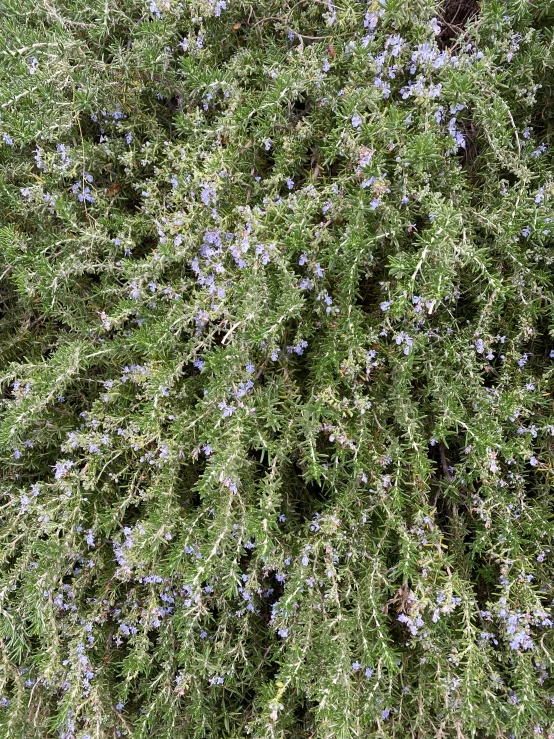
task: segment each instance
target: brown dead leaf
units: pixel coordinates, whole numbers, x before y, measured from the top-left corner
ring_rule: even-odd
[[[106,196],[109,197],[113,197],[119,193],[121,189],[121,185],[118,183],[113,182],[106,190]]]

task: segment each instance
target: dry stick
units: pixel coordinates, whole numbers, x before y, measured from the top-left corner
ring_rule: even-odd
[[[81,139],[81,143],[83,159],[82,180],[82,184],[83,202],[86,215],[90,222],[93,220],[89,213],[86,205],[85,188],[85,157],[84,140],[80,120],[79,114],[76,108],[75,104],[75,100],[74,91],[73,92],[73,105],[79,129]]]
[[[453,479],[450,473],[446,456],[444,443],[441,441],[439,444],[441,462],[444,476],[449,482]]]

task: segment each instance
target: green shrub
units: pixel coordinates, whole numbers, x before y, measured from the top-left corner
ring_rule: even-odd
[[[0,736],[5,739],[195,738],[346,739],[350,737],[455,738],[554,737],[553,541],[553,173],[552,169],[554,14],[549,0],[446,0],[328,1],[242,0],[4,0],[0,6],[0,378],[2,395],[0,411]]]

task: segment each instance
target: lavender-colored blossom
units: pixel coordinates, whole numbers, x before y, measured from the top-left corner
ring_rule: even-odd
[[[202,185],[201,198],[203,203],[207,206],[211,204],[215,203],[216,197],[216,193],[213,187],[210,184],[206,183]]]
[[[58,480],[65,476],[69,471],[74,464],[71,460],[65,460],[57,463],[53,468],[55,473],[55,478]]]
[[[532,650],[534,646],[529,634],[522,630],[515,632],[512,640],[510,642],[510,649],[515,650],[521,649],[525,651],[528,650]]]

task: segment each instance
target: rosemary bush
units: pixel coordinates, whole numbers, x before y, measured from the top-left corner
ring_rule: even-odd
[[[342,739],[353,737],[473,738],[554,737],[553,534],[553,158],[554,12],[550,1],[396,0],[2,0],[0,4],[0,648],[0,736],[4,739],[199,738]]]

